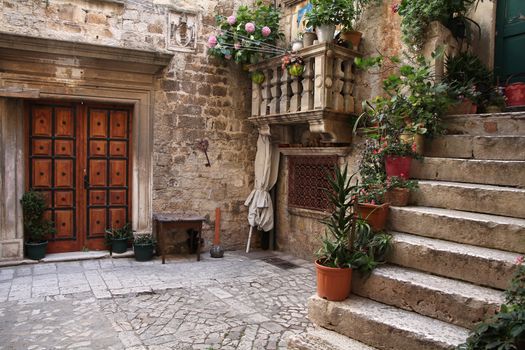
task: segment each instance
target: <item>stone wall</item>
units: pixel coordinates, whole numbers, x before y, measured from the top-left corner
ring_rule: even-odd
[[[0,9],[0,32],[86,43],[173,53],[174,57],[158,81],[155,96],[154,115],[153,190],[153,211],[199,214],[208,218],[204,232],[206,243],[212,239],[214,221],[214,208],[222,208],[222,244],[227,249],[239,248],[245,243],[247,228],[247,211],[243,204],[253,185],[253,161],[255,156],[256,130],[248,123],[250,96],[248,75],[235,65],[217,62],[207,57],[205,44],[208,35],[213,31],[214,17],[217,13],[229,14],[241,4],[252,2],[240,0],[186,1],[168,0],[3,0]],[[168,22],[171,16],[175,17],[185,14],[198,25],[195,43],[172,48]],[[209,155],[211,166],[206,168],[206,156],[195,148],[196,142],[203,139],[209,140]]]

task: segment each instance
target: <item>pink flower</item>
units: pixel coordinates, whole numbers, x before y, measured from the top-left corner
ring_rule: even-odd
[[[523,264],[524,260],[524,256],[520,256],[516,258],[515,263],[515,264],[519,265]]]
[[[211,48],[215,47],[217,44],[217,37],[213,35],[211,35],[208,39],[208,46]]]
[[[268,37],[271,33],[271,29],[267,26],[264,26],[261,30],[261,32],[264,37]]]
[[[235,42],[237,43],[234,43],[234,47],[237,51],[238,50],[241,48],[241,44],[239,42]]]
[[[372,199],[370,202],[370,204],[375,205],[376,204],[375,200]]]
[[[397,4],[393,4],[391,7],[391,9],[393,13],[397,13],[399,9],[400,4],[396,3]]]
[[[404,173],[400,173],[400,177],[403,178],[405,177],[405,174]]]
[[[255,25],[253,23],[249,22],[245,24],[245,30],[249,33],[253,33],[255,30]]]
[[[413,143],[412,146],[412,151],[415,152],[417,151],[417,147],[416,143]]]
[[[224,59],[231,60],[232,56],[233,55],[228,54],[224,56],[226,58]]]
[[[236,22],[236,17],[232,15],[227,18],[227,22],[231,25],[234,25]]]

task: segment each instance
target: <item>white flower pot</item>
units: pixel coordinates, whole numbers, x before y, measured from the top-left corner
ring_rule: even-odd
[[[301,41],[294,41],[291,46],[291,50],[295,52],[296,52],[302,49],[303,47],[303,42]]]
[[[336,25],[321,25],[317,27],[316,26],[316,31],[319,43],[329,43],[333,41],[336,27],[334,26]]]

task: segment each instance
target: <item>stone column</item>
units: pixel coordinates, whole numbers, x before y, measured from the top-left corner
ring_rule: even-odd
[[[24,192],[24,144],[23,105],[22,100],[3,98],[0,97],[0,259],[23,258],[23,236],[22,213],[20,200]]]

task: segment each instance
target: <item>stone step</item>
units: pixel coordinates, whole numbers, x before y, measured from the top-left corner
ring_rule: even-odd
[[[525,219],[461,211],[448,209],[416,206],[418,207],[390,207],[389,228],[396,231],[461,243],[519,253],[525,253]]]
[[[505,113],[469,115],[463,115],[447,116],[443,118],[444,124],[445,124],[449,134],[464,134],[477,136],[486,135],[492,136],[503,135],[511,136],[512,135],[520,136],[525,135],[525,112],[509,112]]]
[[[353,293],[373,300],[437,319],[463,327],[472,329],[476,323],[495,313],[504,300],[503,292],[467,283],[397,266],[389,265],[377,268],[368,276],[357,273],[354,274],[352,289]]]
[[[318,327],[314,330],[308,331],[307,333],[295,335],[289,338],[287,349],[290,350],[377,350],[374,348],[335,332],[322,328]]]
[[[422,206],[435,207],[491,214],[521,218],[525,218],[525,189],[520,189],[509,187],[441,181],[429,181],[421,180],[419,183],[419,189],[411,192],[411,203]]]
[[[421,160],[412,162],[411,176],[416,179],[448,181],[481,184],[497,185],[517,187],[525,187],[525,161],[508,161],[461,159],[429,157],[425,157]]]
[[[460,135],[445,135],[426,142],[425,149],[425,155],[431,157],[454,158],[467,158],[487,160],[525,160],[525,136],[482,136]]]
[[[308,311],[310,320],[318,325],[380,349],[429,350],[453,349],[466,340],[468,333],[467,329],[424,316],[353,295],[348,299],[342,302],[331,302],[316,296],[311,297],[308,302]]]
[[[393,232],[392,248],[389,257],[389,262],[401,266],[419,270],[441,276],[469,282],[479,285],[505,290],[508,286],[515,269],[515,260],[522,255],[493,249],[478,247],[397,232]]]

